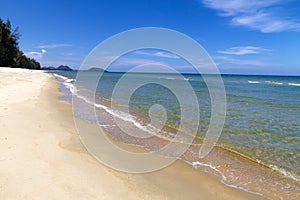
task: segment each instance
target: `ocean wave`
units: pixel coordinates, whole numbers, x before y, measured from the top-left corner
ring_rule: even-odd
[[[75,80],[61,75],[55,74],[53,74],[55,77],[61,80],[60,83],[63,85],[68,89],[69,89],[72,94],[76,93],[77,91],[77,90],[74,84],[72,84],[76,81]]]
[[[241,184],[235,183],[230,183],[230,180],[233,178],[231,177],[226,177],[231,175],[230,174],[226,174],[226,176],[220,169],[219,171],[218,166],[215,166],[211,164],[204,163],[197,161],[193,162],[189,162],[183,159],[180,159],[186,162],[192,166],[196,169],[197,169],[202,170],[201,168],[199,169],[199,167],[197,166],[207,167],[211,169],[218,174],[221,175],[221,179],[220,181],[224,184],[230,187],[243,190],[248,192],[262,196],[264,196],[262,192],[261,194],[260,191],[255,191],[250,188],[247,187],[247,184],[239,185]],[[277,172],[284,176],[297,182],[299,182],[300,181],[300,177],[297,175],[296,175],[289,171],[274,165],[269,164],[267,165],[260,160],[256,159],[256,162]],[[291,187],[291,185],[287,183],[284,187]],[[228,179],[229,181],[226,180]]]
[[[300,178],[296,176],[290,172],[284,169],[274,165],[269,165],[269,167],[275,171],[279,172],[281,174],[286,177],[290,178],[298,182],[300,182]]]
[[[216,168],[218,167],[212,166],[214,165],[202,163],[198,161],[194,161],[196,162],[192,162],[191,164],[194,168],[198,168],[196,167],[201,166],[208,167],[216,172],[221,175],[222,179],[222,181],[226,181],[227,180],[225,176],[221,171]]]
[[[269,84],[282,85],[284,84],[282,82],[270,81],[265,81],[265,83]]]
[[[300,177],[295,175],[288,171],[275,165],[269,164],[267,164],[258,159],[256,159],[256,162],[270,168],[275,171],[280,173],[281,174],[286,177],[294,180],[298,182],[300,182]]]
[[[248,83],[250,83],[257,84],[261,82],[257,81],[248,81]]]
[[[53,75],[56,77],[61,79],[67,82],[74,82],[75,80],[61,75],[54,73]]]
[[[184,160],[186,162],[189,164],[191,164],[196,170],[198,167],[199,166],[208,167],[216,172],[220,175],[221,175],[221,183],[222,183],[227,186],[233,188],[238,189],[254,194],[261,196],[264,196],[260,193],[251,191],[250,189],[239,186],[232,184],[227,183],[227,179],[225,175],[219,170],[214,166],[210,164],[200,163],[202,162],[197,161],[190,163]]]
[[[300,83],[288,83],[273,81],[266,81],[262,82],[258,81],[253,81],[249,80],[246,82],[253,84],[265,84],[263,83],[273,85],[278,85],[293,86],[300,86]]]
[[[75,96],[79,98],[85,101],[85,102],[98,108],[104,109],[105,111],[113,116],[118,118],[124,121],[131,123],[136,127],[143,131],[148,133],[152,135],[155,135],[162,131],[153,126],[148,124],[149,125],[144,126],[140,123],[139,123],[135,117],[124,112],[120,111],[114,110],[108,107],[101,104],[95,103],[90,100],[87,98],[77,93],[74,93]]]
[[[84,96],[83,96],[78,93],[73,93],[76,97],[81,99],[87,103],[98,108],[100,108],[104,110],[111,115],[120,119],[124,121],[128,122],[132,124],[137,128],[146,133],[150,134],[150,136],[156,136],[162,139],[169,140],[167,141],[174,142],[185,143],[187,138],[174,139],[174,134],[171,133],[157,128],[151,124],[143,125],[137,120],[137,118],[131,115],[121,111],[115,110],[112,109],[102,104],[97,103],[93,102]]]
[[[63,83],[64,86],[69,89],[72,94],[76,93],[78,91],[74,85],[74,84],[67,82]]]
[[[172,80],[182,80],[187,81],[192,80],[191,77],[183,77],[185,78],[179,77],[168,77],[165,79]]]
[[[288,85],[293,86],[300,86],[300,84],[298,83],[288,83]]]

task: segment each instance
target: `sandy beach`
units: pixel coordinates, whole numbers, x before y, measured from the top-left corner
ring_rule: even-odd
[[[78,139],[73,120],[71,104],[57,99],[60,95],[59,86],[53,76],[42,71],[35,71],[22,69],[0,68],[0,179],[0,199],[6,200],[23,199],[103,199],[234,199],[262,199],[261,197],[239,190],[225,186],[217,177],[197,171],[183,162],[179,161],[164,169],[156,172],[138,175],[122,173],[111,169],[101,164],[88,154]]]

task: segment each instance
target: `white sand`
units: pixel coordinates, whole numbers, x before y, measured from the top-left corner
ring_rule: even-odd
[[[158,172],[139,175],[121,173],[104,166],[93,159],[85,150],[79,141],[75,131],[70,104],[57,100],[58,95],[58,85],[51,75],[38,71],[20,69],[0,68],[0,200],[29,199],[57,199],[61,200],[68,199],[257,199],[257,197],[241,191],[224,186],[215,178],[197,171],[181,162],[177,162],[171,166]]]

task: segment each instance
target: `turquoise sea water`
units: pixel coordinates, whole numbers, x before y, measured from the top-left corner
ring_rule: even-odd
[[[300,77],[282,76],[257,76],[235,75],[222,75],[226,91],[227,103],[227,110],[226,119],[222,134],[218,142],[218,146],[234,151],[257,162],[265,165],[298,182],[300,173]],[[126,116],[119,113],[119,117],[129,123],[137,125],[141,128],[145,127],[150,121],[148,112],[152,105],[158,104],[163,106],[167,114],[167,127],[164,131],[170,131],[171,133],[179,127],[181,111],[180,110],[180,103],[189,104],[191,96],[189,94],[193,91],[197,96],[200,109],[200,120],[196,118],[193,114],[186,116],[186,120],[192,126],[199,121],[199,128],[196,136],[201,140],[202,136],[206,133],[211,115],[210,96],[205,83],[200,75],[184,74],[184,79],[180,79],[177,75],[169,74],[133,74],[125,87],[130,88],[130,84],[143,80],[150,83],[137,89],[131,97],[129,105],[121,99],[115,101],[111,99],[112,93],[119,79],[122,77],[123,73],[104,73],[99,83],[95,93],[96,103],[105,106],[107,111],[112,103],[121,109],[123,107],[129,107],[130,115]],[[76,72],[61,72],[55,71],[58,80],[63,83],[61,89],[66,94],[64,98],[70,101],[70,91],[74,90],[73,82],[76,76]],[[94,93],[88,89],[92,82],[99,74],[95,72],[84,72],[86,79],[83,83],[77,85],[77,92],[83,95],[89,96]],[[102,119],[108,132],[115,132],[111,121],[108,120],[109,116],[105,117],[104,111],[99,114],[100,124]],[[161,83],[170,83],[177,88],[175,92],[163,86],[156,84],[158,79]],[[79,117],[89,121],[89,114],[83,112]],[[185,102],[179,102],[175,95],[183,95],[185,98]],[[161,110],[151,110],[152,114],[158,116],[163,114]],[[192,87],[190,92],[184,87],[183,82],[188,82]],[[123,90],[119,95],[125,97],[129,91]],[[190,113],[193,113],[193,107],[190,107]],[[107,112],[108,114],[115,114],[112,112]],[[190,130],[183,130],[188,133]]]

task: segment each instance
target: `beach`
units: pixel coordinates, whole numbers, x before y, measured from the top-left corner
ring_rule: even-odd
[[[0,68],[0,123],[0,199],[260,199],[261,197],[253,194],[225,186],[217,177],[198,171],[181,161],[177,161],[170,166],[157,172],[142,174],[127,174],[113,170],[96,161],[85,149],[79,140],[74,125],[71,105],[64,101],[59,100],[59,86],[52,75],[43,72],[22,69]]]

